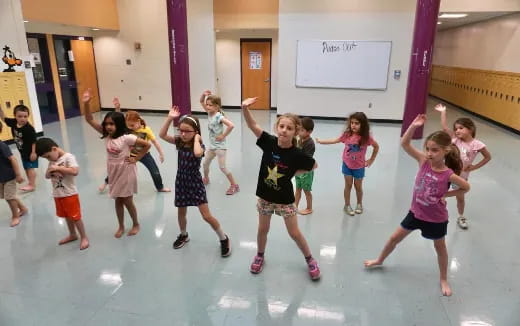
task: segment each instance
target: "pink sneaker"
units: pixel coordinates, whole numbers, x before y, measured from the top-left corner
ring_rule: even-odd
[[[309,274],[312,280],[318,280],[320,277],[320,269],[319,269],[317,261],[313,258],[308,262],[308,266]]]
[[[257,274],[261,272],[263,268],[264,261],[264,257],[263,257],[256,255],[250,267],[250,272],[254,274]]]
[[[239,185],[237,184],[233,185],[230,185],[230,186],[226,192],[226,195],[232,195],[239,191]]]

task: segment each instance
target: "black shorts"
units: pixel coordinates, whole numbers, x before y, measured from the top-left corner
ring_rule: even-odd
[[[432,240],[437,240],[445,237],[447,233],[447,229],[448,221],[439,223],[430,222],[417,219],[412,211],[410,211],[401,223],[401,227],[407,230],[413,231],[417,229],[421,230],[421,234],[424,238]]]

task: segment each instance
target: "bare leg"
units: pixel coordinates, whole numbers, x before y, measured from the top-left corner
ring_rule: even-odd
[[[465,202],[465,195],[463,194],[456,196],[457,203],[457,207],[459,215],[460,216],[464,216]]]
[[[17,198],[18,199],[15,199],[18,205],[19,212],[19,216],[21,217],[27,213],[28,211],[27,207]]]
[[[261,215],[260,213],[259,217],[259,221],[257,235],[257,251],[260,253],[264,253],[265,251],[267,239],[267,235],[269,231],[270,227],[271,215]]]
[[[226,155],[227,151],[225,150],[215,150],[216,153],[219,165],[220,170],[224,173],[230,183],[230,185],[235,185],[237,184],[232,174],[227,170],[226,165]]]
[[[35,188],[36,172],[34,168],[30,168],[25,170],[28,180],[28,184],[25,186],[20,188],[20,190],[28,192],[34,191]]]
[[[80,250],[83,250],[88,248],[89,246],[89,242],[88,238],[86,234],[84,225],[81,219],[73,222],[80,236],[81,241],[80,244]]]
[[[298,210],[300,199],[301,201],[301,196],[302,188],[296,188],[295,193],[295,205]]]
[[[305,198],[306,196],[307,207],[306,209],[300,212],[300,214],[305,215],[312,213],[312,193],[313,192],[304,190]]]
[[[348,206],[350,205],[350,195],[353,183],[353,177],[351,176],[344,176],[345,181],[344,196],[345,205]]]
[[[285,224],[288,232],[292,239],[294,240],[305,257],[312,256],[306,240],[302,233],[299,231],[297,216],[293,214],[292,216],[284,218]]]
[[[356,192],[357,200],[357,204],[362,205],[363,196],[363,192],[362,185],[363,179],[354,179],[354,184]]]
[[[203,218],[212,228],[212,229],[216,231],[220,229],[220,225],[218,220],[214,217],[212,215],[209,209],[209,207],[207,203],[198,206],[200,212]]]
[[[119,226],[115,234],[113,235],[117,238],[120,238],[124,232],[124,198],[120,197],[116,197],[118,198],[115,198],[115,207]]]
[[[412,232],[403,228],[399,227],[391,236],[389,240],[388,240],[379,256],[376,260],[365,260],[364,264],[366,268],[367,267],[371,267],[375,266],[382,265],[384,261],[387,257],[395,248],[398,243],[399,243],[407,236]]]
[[[209,182],[209,167],[213,159],[215,158],[216,154],[214,150],[207,150],[205,154],[205,159],[203,163],[203,171],[204,175],[203,180],[204,184],[208,184]]]
[[[20,218],[22,209],[19,206],[19,200],[17,199],[14,199],[10,200],[6,200],[10,208],[12,214],[12,218],[10,226],[13,227],[17,226],[20,222]],[[26,210],[25,206],[24,209]]]
[[[440,282],[442,294],[445,296],[451,296],[452,292],[447,280],[448,260],[448,254],[444,238],[440,239],[434,240],[434,246],[437,253],[439,269],[440,273]]]
[[[133,195],[128,197],[124,198],[124,205],[129,213],[131,217],[133,224],[132,228],[130,230],[127,235],[130,236],[136,235],[139,231],[140,227],[137,216],[137,210],[134,203],[133,199]]]
[[[65,238],[59,241],[59,245],[62,245],[70,242],[75,241],[78,239],[75,228],[74,221],[68,218],[65,218],[66,223],[69,231],[69,235]]]
[[[187,211],[187,207],[178,207],[178,222],[181,233],[187,232],[186,231],[187,227],[187,217],[186,219]]]

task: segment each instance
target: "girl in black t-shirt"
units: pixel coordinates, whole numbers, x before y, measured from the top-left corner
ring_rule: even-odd
[[[316,280],[320,278],[320,272],[317,262],[312,256],[307,241],[299,229],[297,221],[294,193],[291,180],[294,175],[303,173],[312,170],[317,167],[314,159],[308,156],[300,149],[295,146],[297,132],[301,125],[299,117],[292,114],[284,114],[278,118],[275,126],[277,137],[269,134],[263,130],[256,122],[249,111],[248,107],[256,102],[257,98],[248,98],[242,102],[242,110],[247,124],[257,138],[257,144],[263,151],[258,180],[256,195],[259,197],[257,207],[259,214],[259,223],[257,237],[258,252],[249,269],[254,274],[261,273],[264,262],[264,253],[272,214],[274,213],[283,217],[288,233],[301,250],[306,260],[311,279]]]

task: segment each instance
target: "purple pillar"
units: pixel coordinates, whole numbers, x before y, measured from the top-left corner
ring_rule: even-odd
[[[167,5],[168,27],[170,59],[171,89],[172,95],[172,104],[179,106],[182,115],[191,113],[190,86],[189,69],[187,21],[186,0],[167,0]]]
[[[417,115],[426,112],[426,102],[428,94],[428,85],[430,76],[433,53],[434,40],[436,32],[438,15],[439,14],[440,0],[417,0],[412,49],[409,71],[405,105],[401,135],[405,132]],[[418,128],[413,136],[414,139],[422,138],[423,128]]]

